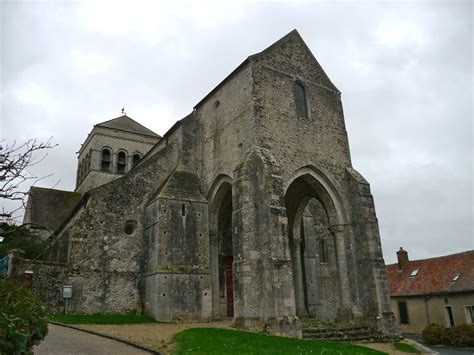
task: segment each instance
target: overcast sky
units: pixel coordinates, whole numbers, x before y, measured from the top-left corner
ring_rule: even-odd
[[[123,106],[129,116],[161,135],[179,119],[191,112],[193,106],[248,56],[260,51],[296,28],[333,82],[341,90],[354,167],[370,181],[375,201],[386,263],[396,262],[395,252],[401,246],[408,250],[410,259],[438,256],[474,248],[473,219],[473,11],[472,1],[330,1],[253,2],[155,1],[42,1],[0,0],[1,68],[0,130],[2,140],[22,142],[34,137],[44,141],[53,136],[53,142],[59,144],[33,172],[39,176],[55,173],[53,177],[42,181],[38,186],[51,187],[74,190],[78,149],[95,123],[118,117]]]

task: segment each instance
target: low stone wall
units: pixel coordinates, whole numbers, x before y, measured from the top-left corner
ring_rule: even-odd
[[[37,296],[42,303],[50,307],[51,312],[64,312],[64,300],[62,297],[62,292],[63,286],[66,282],[69,270],[68,265],[61,263],[25,259],[21,257],[23,251],[19,250],[13,250],[9,252],[9,262],[8,277],[16,279],[24,283],[26,287],[30,288],[35,296]]]

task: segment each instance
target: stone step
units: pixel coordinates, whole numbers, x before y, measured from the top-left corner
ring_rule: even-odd
[[[340,335],[344,335],[344,334],[353,336],[358,335],[367,335],[371,334],[370,330],[368,329],[355,330],[343,331],[339,330],[333,331],[322,331],[318,329],[303,329],[303,334],[310,334],[319,335],[323,337],[325,336]]]
[[[377,336],[377,334],[374,334],[369,327],[365,326],[357,326],[359,327],[341,328],[315,328],[311,327],[303,328],[303,339],[310,339],[326,341],[343,342],[373,341]]]

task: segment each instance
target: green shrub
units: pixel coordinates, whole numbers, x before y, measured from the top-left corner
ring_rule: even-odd
[[[446,339],[445,340],[446,334],[446,328],[445,326],[433,323],[425,328],[422,332],[423,341],[430,345],[443,344],[445,343]]]
[[[432,324],[425,328],[422,333],[423,340],[430,345],[440,344],[449,345],[457,347],[463,347],[474,346],[474,325],[472,324],[468,325],[464,324],[448,328],[442,325]]]
[[[14,249],[21,249],[25,251],[25,254],[21,256],[28,259],[33,259],[46,260],[47,252],[49,245],[49,241],[42,241],[40,237],[31,233],[30,230],[21,226],[11,225],[4,223],[0,223],[1,236],[4,238],[0,244],[0,258],[7,255],[8,251]]]
[[[462,324],[448,329],[450,329],[449,339],[450,341],[448,345],[459,347],[467,347],[474,346],[474,324],[466,325],[468,324]]]
[[[47,326],[46,309],[30,292],[20,284],[9,279],[0,279],[0,354],[23,354],[28,352],[32,347],[46,336],[48,330]]]

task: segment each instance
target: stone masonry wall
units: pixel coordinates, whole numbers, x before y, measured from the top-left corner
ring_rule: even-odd
[[[79,313],[91,313],[104,312],[115,313],[141,311],[144,291],[140,276],[144,269],[146,251],[143,228],[146,202],[166,179],[177,164],[178,158],[179,142],[177,138],[181,132],[177,132],[169,138],[159,154],[149,159],[132,171],[121,178],[92,190],[86,205],[80,214],[63,232],[62,237],[70,238],[69,257],[71,268],[70,281],[77,291],[70,303],[71,311]],[[127,223],[133,224],[132,230],[127,230]]]
[[[66,281],[69,269],[67,265],[62,263],[49,262],[26,259],[22,258],[18,251],[13,253],[9,253],[10,265],[8,272],[10,277],[24,283],[27,287],[31,287],[32,292],[44,305],[48,306],[51,311],[57,313],[63,312],[64,308],[64,300],[62,296],[63,286]],[[29,274],[24,274],[26,270]]]

